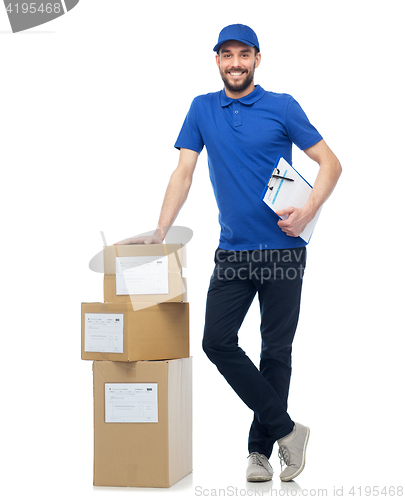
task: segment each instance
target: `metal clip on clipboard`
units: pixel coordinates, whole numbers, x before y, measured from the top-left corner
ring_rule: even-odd
[[[276,181],[276,179],[280,179],[292,182],[294,182],[294,179],[288,178],[280,175],[280,169],[279,169],[276,167],[275,167],[267,185],[268,189],[271,190],[273,189]],[[272,182],[273,180],[274,178],[274,182]]]

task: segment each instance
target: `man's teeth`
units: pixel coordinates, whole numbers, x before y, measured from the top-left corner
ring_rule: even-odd
[[[233,76],[238,76],[242,74],[242,72],[231,72],[229,73]]]

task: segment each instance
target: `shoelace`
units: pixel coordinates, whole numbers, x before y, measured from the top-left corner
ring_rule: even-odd
[[[260,458],[257,452],[253,452],[246,458],[252,457],[253,464],[257,465],[264,466],[263,463]]]
[[[290,462],[290,459],[288,450],[286,446],[280,446],[278,453],[278,455],[280,459],[280,465],[282,470],[283,466],[283,461],[286,466],[289,466]]]

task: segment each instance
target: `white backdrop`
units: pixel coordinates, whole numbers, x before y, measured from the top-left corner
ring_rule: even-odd
[[[13,486],[11,496],[38,492],[44,498],[66,498],[79,493],[99,497],[128,494],[194,496],[300,495],[337,496],[341,488],[365,497],[366,487],[403,486],[404,453],[403,364],[403,216],[402,189],[404,182],[403,135],[404,97],[402,1],[308,0],[240,2],[204,1],[83,0],[67,15],[26,32],[12,34],[5,10],[0,5],[0,83],[2,315],[2,451],[7,459],[1,489]],[[88,260],[103,247],[99,230],[104,231],[108,243],[155,228],[166,186],[179,154],[173,146],[193,96],[222,89],[212,50],[221,28],[232,23],[248,24],[258,33],[263,58],[254,80],[267,90],[290,93],[296,98],[342,163],[344,173],[331,199],[326,204],[309,247],[301,317],[295,341],[289,411],[293,419],[312,427],[306,469],[293,484],[280,484],[276,453],[271,460],[276,475],[272,483],[252,485],[244,480],[248,430],[252,416],[201,351],[205,297],[219,235],[216,207],[208,177],[205,151],[201,154],[189,197],[175,224],[191,227],[195,234],[188,247],[191,353],[194,358],[194,472],[169,490],[104,488],[92,487],[92,363],[80,360],[80,303],[102,301],[102,275],[89,271]],[[258,305],[255,301],[240,332],[240,345],[258,363],[260,347]],[[293,159],[315,177],[316,166],[296,149]]]

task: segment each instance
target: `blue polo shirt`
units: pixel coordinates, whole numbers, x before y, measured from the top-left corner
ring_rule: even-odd
[[[305,245],[304,239],[287,236],[276,224],[280,220],[260,198],[279,154],[292,164],[292,142],[302,150],[311,147],[323,138],[308,119],[301,107],[290,95],[267,92],[257,84],[253,92],[239,99],[232,99],[226,95],[225,90],[196,97],[192,103],[174,147],[190,149],[200,153],[206,147],[208,158],[209,173],[219,210],[219,222],[221,229],[219,247],[226,250],[242,250],[296,248]]]

